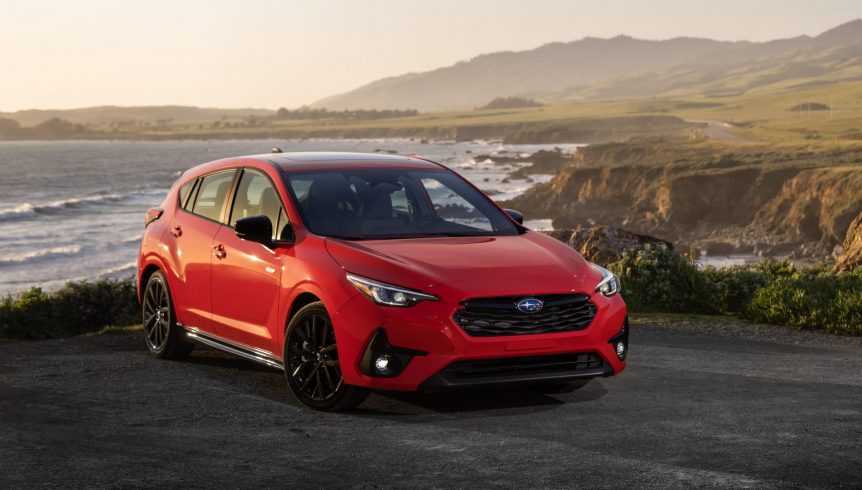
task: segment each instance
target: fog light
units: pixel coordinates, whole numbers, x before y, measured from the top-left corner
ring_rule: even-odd
[[[626,352],[626,348],[625,344],[621,341],[617,341],[615,348],[617,356],[621,359],[625,359]]]
[[[375,369],[381,374],[388,374],[390,371],[390,364],[391,358],[387,355],[382,355],[377,357],[375,361]]]

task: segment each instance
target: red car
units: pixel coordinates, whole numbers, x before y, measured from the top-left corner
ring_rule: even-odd
[[[349,409],[362,402],[370,390],[432,390],[529,382],[551,388],[583,386],[592,377],[616,375],[624,369],[629,339],[627,316],[617,276],[586,260],[566,244],[523,227],[521,213],[504,210],[466,180],[440,164],[416,157],[346,153],[278,153],[214,161],[191,169],[178,180],[160,207],[148,210],[137,275],[147,347],[156,358],[177,358],[189,355],[196,341],[284,371],[289,389],[300,402],[319,410]]]

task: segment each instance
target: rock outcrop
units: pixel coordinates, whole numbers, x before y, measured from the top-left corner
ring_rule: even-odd
[[[641,249],[648,245],[663,245],[673,250],[673,245],[668,241],[645,235],[635,234],[620,228],[605,226],[597,226],[595,227],[550,231],[545,233],[571,246],[584,256],[588,260],[603,265],[618,261],[622,256],[623,252],[633,249]]]
[[[759,253],[776,256],[792,254],[798,257],[827,258],[844,239],[851,222],[862,212],[862,179],[862,148],[820,148],[749,145],[732,148],[702,144],[659,142],[598,145],[579,151],[572,166],[563,169],[548,183],[535,186],[524,194],[504,204],[507,208],[528,210],[527,219],[551,218],[556,229],[569,229],[599,224],[624,228],[634,233],[664,237],[675,243],[706,249],[723,247],[722,253]]]
[[[851,223],[843,244],[843,251],[837,260],[834,269],[837,272],[842,272],[854,269],[862,263],[862,213]]]

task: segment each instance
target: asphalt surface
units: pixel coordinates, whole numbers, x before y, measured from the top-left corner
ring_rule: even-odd
[[[579,391],[555,395],[512,389],[431,395],[405,394],[372,395],[357,412],[336,414],[314,412],[295,405],[284,392],[282,374],[202,347],[187,361],[158,361],[147,356],[140,331],[0,346],[0,488],[57,487],[135,488],[140,487],[438,487],[596,488],[603,487],[862,487],[862,341],[770,327],[650,321],[633,326],[630,364],[622,376],[595,380]]]

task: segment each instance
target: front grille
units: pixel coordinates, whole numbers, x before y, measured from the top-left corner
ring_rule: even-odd
[[[597,311],[595,305],[589,302],[589,296],[585,294],[559,294],[561,295],[516,296],[472,299],[462,302],[463,308],[456,311],[453,317],[454,321],[470,336],[494,336],[550,333],[581,330],[586,328],[591,322]],[[526,298],[537,298],[545,303],[539,312],[526,313],[517,309],[517,303]]]
[[[441,372],[442,376],[452,381],[473,379],[487,377],[516,376],[536,374],[550,374],[588,372],[601,373],[603,366],[602,358],[593,353],[577,353],[573,354],[565,354],[491,359],[458,361],[450,365]]]

